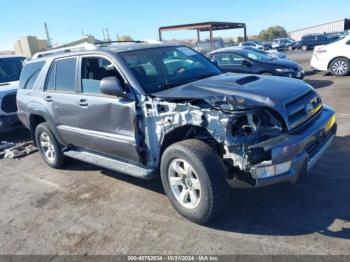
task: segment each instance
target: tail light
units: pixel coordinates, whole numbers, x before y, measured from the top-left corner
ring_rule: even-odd
[[[322,49],[319,49],[315,50],[315,53],[318,54],[323,54],[327,52],[327,50]]]

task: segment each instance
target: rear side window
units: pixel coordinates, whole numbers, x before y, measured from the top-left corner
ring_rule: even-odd
[[[45,62],[41,61],[43,62],[30,63],[24,66],[20,78],[20,83],[19,88],[24,89],[32,89],[37,78]]]
[[[75,91],[76,83],[76,63],[77,59],[75,58],[68,58],[66,59],[61,59],[56,61],[52,64],[51,68],[47,82],[47,86],[46,88],[47,90],[51,90],[67,92],[73,92]]]
[[[242,63],[243,57],[240,56],[232,53],[223,53],[219,54],[215,54],[215,59],[218,63],[220,65],[241,65]]]

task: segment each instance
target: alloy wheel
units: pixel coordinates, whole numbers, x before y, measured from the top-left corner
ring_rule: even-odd
[[[184,207],[188,209],[192,209],[196,208],[199,204],[201,200],[201,185],[197,175],[191,165],[186,161],[182,159],[178,158],[172,161],[169,166],[168,171],[168,179],[171,190],[176,200]]]
[[[56,156],[56,152],[54,144],[52,144],[50,137],[46,132],[42,132],[39,137],[40,145],[41,149],[45,156],[49,161],[54,161]]]
[[[342,75],[347,71],[348,67],[347,63],[345,61],[341,60],[337,61],[332,65],[332,71],[338,75]]]

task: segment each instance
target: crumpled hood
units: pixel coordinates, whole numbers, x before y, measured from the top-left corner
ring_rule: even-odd
[[[285,111],[285,104],[294,99],[303,95],[313,89],[311,86],[300,80],[293,79],[282,77],[268,76],[246,75],[240,74],[227,73],[215,76],[183,85],[172,88],[160,92],[152,93],[153,96],[163,99],[202,99],[212,104],[213,101],[217,102],[221,101],[224,102],[227,96],[234,96],[240,98],[244,98],[244,105],[248,107],[253,106],[264,106],[272,108],[280,112],[281,113]]]
[[[7,94],[16,92],[19,85],[19,81],[14,81],[12,82],[0,83],[0,97],[4,97]]]

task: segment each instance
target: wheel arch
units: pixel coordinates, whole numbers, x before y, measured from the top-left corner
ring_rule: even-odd
[[[349,61],[350,63],[350,59],[348,57],[342,56],[337,56],[335,57],[329,61],[328,66],[327,64],[327,69],[330,69],[330,66],[333,61],[340,58],[343,58]]]
[[[30,113],[29,116],[29,128],[32,139],[35,145],[36,145],[35,136],[35,131],[37,126],[42,123],[46,122],[50,130],[53,134],[57,140],[60,144],[65,145],[64,141],[62,139],[58,133],[56,129],[52,123],[46,115],[38,112],[36,113]]]
[[[216,152],[220,155],[221,155],[223,151],[223,147],[222,146],[210,133],[205,127],[193,125],[183,125],[185,126],[178,127],[169,132],[170,133],[165,134],[160,150],[160,157],[161,159],[162,155],[166,148],[173,144],[186,139],[197,139],[203,141],[212,146]]]

